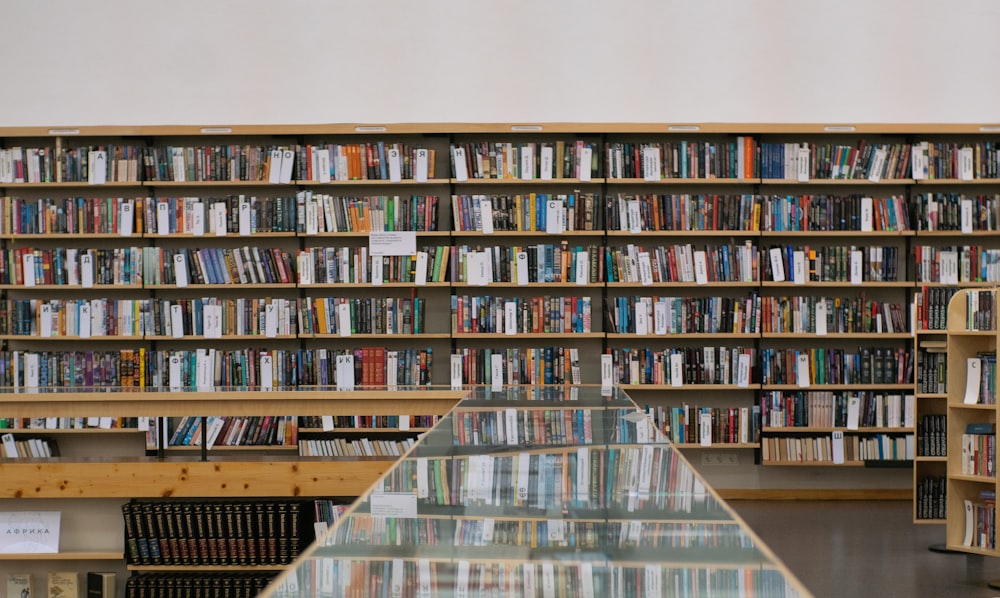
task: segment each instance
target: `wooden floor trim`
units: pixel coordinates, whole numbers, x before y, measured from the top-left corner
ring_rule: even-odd
[[[717,489],[718,494],[725,500],[911,500],[913,495],[912,490],[907,488],[897,489],[796,489]]]

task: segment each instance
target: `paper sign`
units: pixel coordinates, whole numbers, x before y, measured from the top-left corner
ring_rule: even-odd
[[[860,397],[855,396],[848,397],[846,426],[848,430],[857,430],[859,426],[860,412]]]
[[[393,232],[371,232],[369,235],[369,253],[373,256],[413,256],[416,252],[416,233],[413,231],[395,231]]]
[[[670,355],[671,387],[682,387],[684,384],[684,356],[679,353],[674,353]]]
[[[460,147],[453,148],[453,161],[456,181],[463,182],[468,180],[468,174],[466,160],[465,149]]]
[[[387,151],[389,176],[390,181],[395,182],[400,182],[402,178],[401,164],[399,150],[394,148],[392,148]]]
[[[95,281],[94,256],[88,251],[81,255],[80,262],[81,263],[80,268],[81,286],[84,288],[93,288]]]
[[[61,513],[57,511],[20,511],[16,512],[0,512],[0,554],[47,554],[59,552],[60,525]]]
[[[528,258],[527,253],[523,251],[516,252],[516,281],[519,286],[529,284]]]
[[[192,234],[196,236],[204,236],[206,228],[205,205],[203,202],[196,202],[191,205],[193,211],[192,218]]]
[[[455,354],[450,356],[451,390],[461,390],[463,382],[462,380],[463,368],[463,359],[462,355]]]
[[[85,302],[80,306],[79,319],[79,336],[82,338],[90,338],[92,334],[92,320],[91,322],[92,312],[90,302]]]
[[[585,182],[591,181],[592,148],[588,147],[584,147],[580,150],[579,165],[579,177],[580,181]]]
[[[881,180],[882,172],[885,166],[886,158],[886,150],[883,148],[877,148],[874,153],[871,166],[868,173],[868,180],[877,183]]]
[[[776,282],[785,282],[785,276],[782,252],[781,248],[770,248],[769,253],[771,264],[772,279]]]
[[[974,176],[974,153],[972,147],[964,147],[959,150],[958,155],[958,177],[960,180],[969,181],[973,180]]]
[[[815,333],[819,336],[827,335],[827,319],[828,313],[826,300],[819,300],[815,306]]]
[[[839,430],[832,433],[832,460],[834,464],[842,464],[845,462],[844,451],[844,432]]]
[[[553,146],[542,146],[540,153],[540,178],[543,180],[551,180],[553,177]]]
[[[163,236],[169,235],[171,231],[169,205],[167,202],[157,202],[157,234]]]
[[[973,232],[974,225],[973,224],[973,204],[971,199],[962,199],[960,203],[961,219],[961,232],[964,234],[969,234]]]
[[[350,305],[347,303],[341,303],[337,305],[337,322],[339,335],[342,337],[347,337],[352,335],[351,322]]]
[[[186,257],[184,253],[179,253],[173,256],[175,283],[178,288],[186,287],[188,284],[188,271],[186,261]]]
[[[862,232],[869,232],[873,231],[873,199],[870,197],[862,197],[861,201],[860,224]]]
[[[575,281],[577,285],[587,285],[589,282],[589,257],[588,252],[583,251],[573,253],[575,257],[576,263]]]
[[[503,355],[495,353],[491,355],[491,376],[492,390],[497,391],[502,390],[504,382],[503,361]]]
[[[517,304],[513,301],[506,301],[504,304],[504,334],[512,336],[517,335]]]
[[[629,232],[633,234],[638,234],[642,232],[642,226],[640,204],[638,200],[629,200],[627,203],[627,215]]]
[[[966,385],[963,404],[977,404],[979,400],[981,381],[981,361],[979,357],[967,358],[966,377]]]
[[[642,151],[642,156],[643,178],[647,181],[659,181],[661,176],[660,159],[660,152],[658,148],[654,147],[645,147]]]
[[[647,252],[638,252],[638,267],[640,283],[644,286],[648,286],[653,284],[652,268],[650,254]]]
[[[416,253],[416,266],[415,279],[414,283],[417,285],[424,285],[427,283],[428,257],[428,252],[421,251]]]
[[[748,387],[750,382],[750,356],[746,354],[741,354],[738,356],[737,373],[737,385],[742,388]]]
[[[797,149],[796,172],[796,179],[800,182],[808,182],[810,177],[810,151],[808,147],[801,147]]]
[[[493,220],[492,201],[488,199],[480,199],[480,211],[482,232],[485,234],[493,234],[494,232]]]
[[[797,356],[796,363],[796,379],[799,387],[808,387],[810,384],[810,379],[809,356],[806,354],[801,354]]]
[[[805,255],[804,251],[793,251],[793,283],[799,285],[805,284],[806,280],[806,276]]]
[[[225,236],[227,233],[227,219],[228,221],[227,206],[223,203],[219,202],[212,205],[212,211],[214,231],[216,236]]]
[[[277,336],[278,332],[278,308],[276,304],[277,300],[273,300],[265,305],[265,336],[269,338],[273,338]]]
[[[653,306],[654,334],[660,336],[667,334],[667,306],[665,301],[656,301]]]
[[[260,355],[260,386],[262,390],[269,390],[273,388],[274,373],[273,364],[273,356],[267,352]]]
[[[414,177],[417,182],[426,182],[429,177],[429,157],[427,149],[418,149],[416,156],[416,165],[414,169]]]
[[[863,283],[863,253],[859,250],[851,250],[850,255],[850,283],[853,285],[859,285]]]
[[[321,416],[321,422],[323,431],[327,432],[331,431],[335,429],[335,421],[332,416]]]
[[[23,281],[24,286],[36,286],[35,267],[35,257],[31,252],[23,255],[22,261]]]
[[[703,413],[705,412],[699,414],[699,442],[701,446],[711,446],[712,442],[712,422],[711,413]]]
[[[603,354],[601,356],[601,382],[602,388],[601,392],[602,396],[610,396],[611,394],[614,383],[613,376],[613,355]]]
[[[563,232],[562,221],[562,202],[558,200],[548,200],[546,203],[546,218],[545,229],[547,234],[560,234]]]
[[[252,234],[252,222],[251,205],[250,201],[241,196],[239,200],[239,211],[238,215],[239,219],[239,235],[244,236],[248,236]]]
[[[695,280],[697,285],[703,285],[708,284],[707,260],[706,251],[695,251],[693,256],[694,260]]]
[[[171,334],[172,338],[183,338],[184,334],[184,328],[183,309],[180,304],[170,305],[171,329]]]
[[[331,179],[330,170],[331,163],[330,150],[328,149],[321,149],[317,151],[317,178],[320,183],[329,183]]]

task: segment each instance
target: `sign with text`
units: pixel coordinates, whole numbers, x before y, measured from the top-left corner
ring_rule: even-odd
[[[60,519],[61,513],[57,511],[51,512],[47,511],[37,512],[0,512],[0,554],[25,554],[58,553],[60,529]]]
[[[369,235],[369,251],[372,256],[412,256],[416,254],[416,233],[413,231],[398,231],[396,232],[371,232]]]

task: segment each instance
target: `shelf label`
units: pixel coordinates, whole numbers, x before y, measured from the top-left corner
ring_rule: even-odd
[[[654,334],[660,336],[667,334],[667,303],[664,301],[657,301],[653,303]]]
[[[161,236],[166,236],[171,234],[169,205],[166,201],[157,202],[157,234]]]
[[[639,252],[637,256],[638,258],[638,272],[641,285],[648,286],[653,284],[652,268],[650,254],[647,252]]]
[[[282,158],[282,153],[280,149],[272,149],[270,152],[270,159],[268,165],[268,182],[271,184],[276,184],[280,183],[281,166]]]
[[[188,272],[186,260],[186,255],[183,253],[179,253],[173,256],[175,284],[178,288],[182,288],[188,286]]]
[[[574,498],[579,501],[587,502],[589,498],[590,484],[590,472],[589,447],[577,447],[577,466],[576,495]]]
[[[551,199],[546,202],[546,234],[559,234],[563,233],[563,215],[562,202],[559,200]]]
[[[206,228],[205,203],[204,202],[196,202],[192,204],[192,234],[195,236],[204,236]]]
[[[175,354],[170,356],[169,361],[169,385],[172,391],[180,391],[182,386],[181,367],[181,361],[178,355]]]
[[[834,465],[844,464],[845,460],[844,453],[845,453],[844,440],[844,432],[840,430],[832,432],[832,460]]]
[[[0,514],[0,554],[18,553],[23,554],[41,554],[58,553],[61,511],[19,511],[17,512],[7,512]],[[3,444],[11,455],[18,456],[17,450],[9,451],[14,442],[13,435],[7,434],[3,436]]]
[[[847,410],[847,417],[846,426],[848,430],[858,430],[860,415],[860,397],[855,395],[848,397]]]
[[[203,327],[205,339],[218,339],[222,337],[222,305],[206,305],[203,309]]]
[[[429,490],[428,459],[425,457],[420,457],[416,459],[417,498],[427,498]]]
[[[610,396],[611,394],[614,383],[613,374],[613,355],[603,354],[601,356],[601,392],[602,396]]]
[[[965,181],[971,181],[974,177],[974,153],[972,147],[964,147],[958,150],[958,179]]]
[[[523,145],[520,149],[520,176],[521,180],[532,180],[534,177],[534,145]]]
[[[551,562],[542,562],[542,588],[543,598],[556,598],[555,590],[554,567]]]
[[[827,304],[825,300],[821,299],[817,301],[815,308],[815,333],[819,336],[825,336],[827,333],[827,321],[828,313]]]
[[[331,180],[331,158],[329,149],[321,149],[316,152],[317,160],[316,165],[318,178],[319,183],[329,183]]]
[[[324,432],[334,431],[335,427],[335,422],[333,416],[327,416],[325,415],[321,417],[322,428]]]
[[[150,418],[146,416],[138,417],[137,426],[139,431],[143,431],[144,432],[150,430]]]
[[[91,251],[88,250],[82,254],[80,259],[81,263],[80,269],[81,285],[84,288],[93,288],[95,283],[94,256]]]
[[[711,413],[705,412],[699,413],[699,444],[702,446],[712,446],[712,422]]]
[[[304,210],[305,220],[305,231],[307,235],[314,235],[318,234],[319,222],[319,207],[315,200],[310,197],[305,201]]]
[[[682,387],[684,384],[684,356],[680,353],[672,353],[670,357],[671,387]]]
[[[88,176],[88,184],[97,185],[102,185],[106,183],[107,171],[107,155],[106,151],[89,151],[88,156],[89,161]],[[183,177],[183,166],[181,170]]]
[[[25,253],[22,258],[23,282],[24,286],[32,287],[36,285],[35,268],[35,257],[33,253]]]
[[[401,164],[399,150],[395,148],[388,149],[388,162],[389,178],[391,182],[401,182],[402,178],[401,169]]]
[[[582,598],[595,598],[594,592],[593,571],[592,563],[588,561],[583,561],[580,565],[581,595]]]
[[[634,317],[635,315],[635,333],[639,336],[644,336],[648,334],[648,321],[647,306],[644,301],[637,301],[636,303]]]
[[[551,519],[546,522],[546,529],[547,539],[550,547],[557,544],[565,542],[565,522],[560,519]]]
[[[39,333],[41,337],[51,337],[53,330],[53,318],[52,305],[48,302],[43,302],[40,306],[39,325],[40,331]]]
[[[305,285],[313,284],[313,262],[312,257],[309,253],[303,252],[298,255],[298,269],[299,283]]]
[[[629,232],[633,234],[638,234],[642,232],[642,223],[640,207],[640,202],[637,200],[629,200],[626,205]]]
[[[491,354],[491,382],[492,390],[497,391],[502,390],[504,381],[503,360],[503,355],[497,354]]]
[[[481,227],[483,234],[493,234],[494,232],[493,212],[492,207],[492,200],[483,198],[479,201],[480,210],[480,215]]]
[[[467,169],[465,149],[461,147],[455,147],[452,152],[455,175],[456,181],[463,182],[468,180],[468,173]]]
[[[239,201],[238,213],[239,219],[239,236],[248,236],[252,234],[252,224],[251,203],[244,196],[240,196]]]
[[[528,490],[530,470],[530,454],[523,452],[518,455],[516,484],[517,498],[517,506],[526,506],[529,498]]]
[[[738,355],[737,380],[737,385],[741,388],[748,388],[750,381],[750,356],[744,353]]]
[[[960,203],[961,219],[961,232],[964,234],[968,234],[972,233],[974,228],[973,217],[973,203],[971,199],[962,199]]]
[[[370,499],[370,512],[372,517],[416,518],[417,514],[417,495],[412,492],[401,492],[397,493],[389,492],[376,492],[371,494]]]
[[[643,178],[647,181],[658,181],[661,179],[660,152],[658,148],[654,147],[644,147],[642,151],[642,158]]]
[[[92,334],[92,314],[91,303],[85,301],[80,305],[79,324],[79,336],[82,338],[90,338]]]
[[[369,233],[369,253],[373,256],[412,256],[417,253],[416,246],[416,233],[413,231],[387,231],[383,232],[373,232]]]
[[[534,563],[530,562],[525,562],[520,565],[522,573],[523,583],[523,596],[537,596],[538,592],[536,577],[536,573]]]
[[[280,165],[279,180],[279,184],[290,184],[294,164],[295,154],[293,150],[289,149],[282,150],[282,156]]]
[[[418,559],[418,585],[417,598],[430,598],[432,594],[432,587],[429,560],[427,559]]]
[[[355,366],[353,353],[346,355],[337,355],[336,360],[336,388],[340,391],[353,391],[355,388]]]
[[[429,155],[427,149],[417,149],[416,156],[416,164],[414,170],[414,177],[416,181],[422,183],[427,181],[429,177]]]
[[[171,334],[172,338],[184,338],[184,318],[183,307],[177,303],[170,306],[170,314]]]
[[[424,251],[419,251],[416,255],[416,267],[414,283],[419,286],[426,285],[427,281],[428,259],[428,253]]]
[[[540,155],[540,176],[541,180],[551,180],[553,177],[553,147],[549,145],[541,146]]]
[[[371,280],[371,284],[375,286],[380,286],[383,284],[384,274],[384,260],[382,256],[372,256],[371,259],[372,267]]]
[[[706,252],[700,250],[693,253],[695,279],[697,285],[702,285],[708,284],[707,259]]]
[[[803,285],[806,281],[806,274],[805,255],[804,251],[793,251],[793,282],[797,285]]]
[[[504,421],[506,442],[507,445],[519,445],[518,422],[517,411],[513,408],[507,408],[504,413],[505,417]]]
[[[868,173],[868,180],[875,183],[880,182],[883,170],[885,166],[887,156],[885,148],[877,148],[874,153],[871,166]]]
[[[450,356],[450,368],[451,390],[461,390],[463,384],[462,379],[463,369],[463,356],[459,354],[454,354]]]
[[[797,149],[795,164],[796,174],[796,178],[798,182],[808,182],[810,177],[810,150],[806,145]]]
[[[784,282],[786,279],[784,269],[783,257],[781,248],[770,248],[769,253],[771,265],[772,278],[774,282]]]
[[[587,251],[579,251],[572,254],[575,258],[576,264],[575,281],[577,285],[587,285],[589,282],[589,274],[590,270],[589,255]]]
[[[927,180],[929,173],[929,146],[928,142],[920,142],[912,146],[911,151],[911,165],[912,177],[916,180]]]
[[[809,355],[805,353],[802,353],[796,356],[796,379],[798,387],[808,387],[810,384],[810,372]]]
[[[981,362],[979,357],[967,358],[966,377],[966,386],[963,401],[964,404],[977,404],[979,401],[981,382]]]
[[[260,357],[260,386],[262,390],[272,390],[273,388],[274,373],[273,364],[273,356],[269,353],[263,353]]]
[[[850,255],[850,283],[853,285],[859,285],[863,283],[863,255],[861,250],[851,250]]]
[[[351,322],[350,305],[345,302],[337,305],[337,318],[338,332],[341,337],[348,337],[352,335]]]
[[[269,338],[275,338],[278,334],[278,299],[273,299],[265,305],[265,336]]]
[[[469,598],[469,579],[470,565],[468,561],[462,560],[458,561],[456,585],[455,593],[457,598]]]
[[[404,561],[401,559],[392,559],[390,579],[390,596],[394,598],[403,596],[404,580],[405,573],[404,566]],[[374,503],[371,508],[374,510]]]
[[[529,284],[528,261],[526,252],[522,251],[518,251],[516,254],[516,281],[519,286],[521,286]]]
[[[874,224],[873,223],[873,198],[869,197],[861,197],[860,214],[860,226],[862,232],[872,232]]]
[[[215,236],[225,236],[227,233],[227,223],[228,217],[226,204],[218,202],[212,205],[212,213],[214,232]]]
[[[579,156],[579,170],[578,177],[580,181],[585,182],[591,181],[591,177],[592,157],[593,151],[591,147],[584,147],[580,149]]]
[[[654,564],[646,564],[644,567],[644,580],[643,595],[647,598],[662,598],[661,579],[661,566]]]
[[[938,253],[939,269],[939,278],[942,283],[947,284],[958,284],[958,252],[953,250],[943,250]]]

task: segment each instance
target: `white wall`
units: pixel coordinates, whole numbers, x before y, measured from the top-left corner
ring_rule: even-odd
[[[527,1],[471,2],[467,0],[171,0],[157,3],[128,0],[4,0],[0,9],[0,125],[229,124],[352,122],[494,122],[541,121],[656,122],[1000,122],[998,59],[1000,55],[1000,3],[995,0],[747,0]]]

